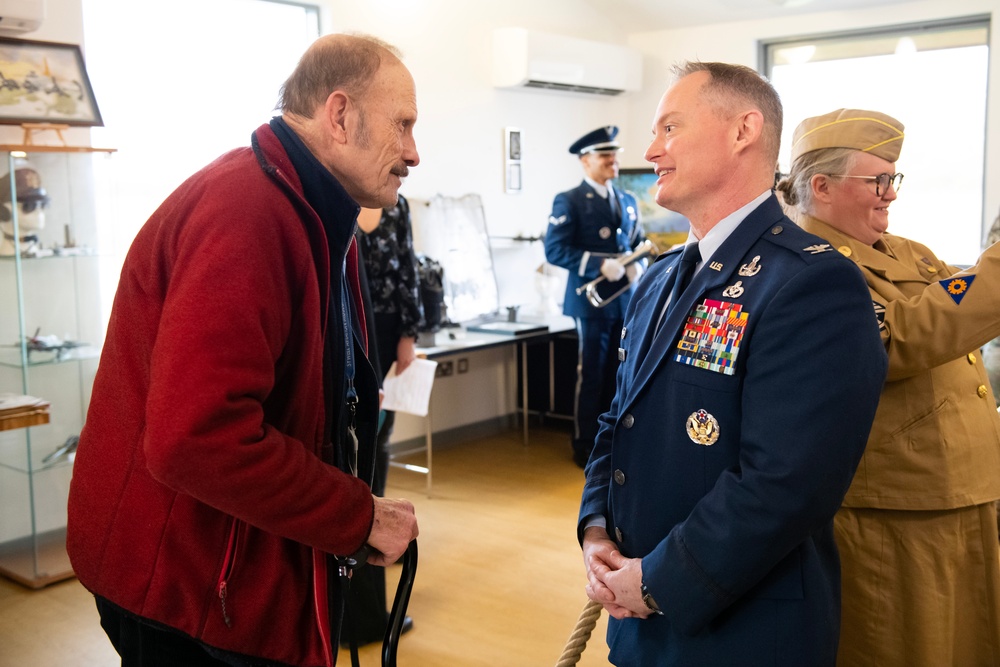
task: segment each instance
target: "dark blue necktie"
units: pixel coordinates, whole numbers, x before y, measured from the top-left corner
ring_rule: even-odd
[[[676,276],[674,284],[671,291],[669,306],[672,308],[690,282],[694,272],[695,267],[701,258],[699,248],[699,244],[697,242],[687,244],[684,249],[675,270]]]
[[[674,269],[675,277],[666,306],[658,322],[656,329],[657,333],[690,282],[697,264],[701,259],[698,242],[694,242],[686,245],[677,264]]]

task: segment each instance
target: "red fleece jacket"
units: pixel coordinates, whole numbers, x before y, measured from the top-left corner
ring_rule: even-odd
[[[257,147],[230,151],[187,180],[164,202],[138,234],[124,264],[86,422],[81,436],[69,498],[68,550],[78,578],[88,589],[133,613],[174,628],[217,648],[294,665],[333,665],[324,553],[351,554],[367,539],[373,519],[373,500],[365,483],[320,460],[327,397],[340,387],[323,387],[323,359],[331,260],[323,225],[303,199],[298,179],[278,138],[266,124],[256,131]]]

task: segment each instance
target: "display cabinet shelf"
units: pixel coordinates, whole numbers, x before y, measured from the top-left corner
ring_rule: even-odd
[[[101,230],[99,210],[110,198],[109,167],[97,161],[110,159],[111,150],[80,147],[24,146],[0,146],[0,307],[0,392],[36,396],[49,403],[44,415],[28,416],[10,428],[0,429],[0,574],[34,589],[74,575],[65,549],[66,511],[76,441],[83,426],[105,330],[101,301],[101,282],[108,259],[100,253]]]

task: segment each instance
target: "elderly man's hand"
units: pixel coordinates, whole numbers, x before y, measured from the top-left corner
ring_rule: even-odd
[[[375,551],[368,557],[368,563],[380,566],[387,566],[395,563],[406,550],[410,542],[416,538],[419,532],[414,507],[409,500],[374,497],[374,517],[372,529],[367,542]]]

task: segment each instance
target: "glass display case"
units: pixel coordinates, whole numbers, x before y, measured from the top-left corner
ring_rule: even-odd
[[[0,573],[27,586],[37,588],[73,575],[65,548],[66,506],[77,439],[84,422],[106,324],[102,306],[102,266],[100,210],[110,198],[105,191],[112,149],[74,148],[39,146],[0,146],[0,394],[33,396],[48,403],[48,423],[14,423],[0,431]]]

